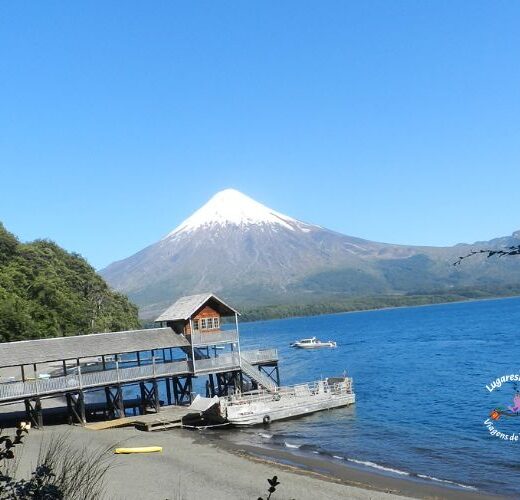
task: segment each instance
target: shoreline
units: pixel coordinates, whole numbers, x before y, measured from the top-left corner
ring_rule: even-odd
[[[150,433],[139,431],[131,427],[110,429],[101,431],[91,430],[79,426],[58,425],[30,431],[19,453],[20,475],[27,477],[34,468],[43,443],[47,443],[57,437],[64,437],[76,448],[85,452],[102,448],[111,450],[120,446],[162,446],[163,452],[150,454],[110,455],[113,466],[106,477],[106,493],[102,499],[159,499],[197,500],[202,497],[217,500],[241,500],[266,495],[268,477],[278,476],[280,484],[272,500],[291,498],[305,500],[347,498],[359,500],[394,500],[411,498],[426,499],[496,500],[507,497],[476,491],[431,484],[421,480],[401,479],[311,457],[300,457],[287,452],[231,443],[218,435],[183,429]]]
[[[318,313],[313,313],[302,315],[280,316],[276,316],[260,319],[245,320],[240,324],[248,324],[272,321],[279,321],[296,319],[312,317],[331,316],[349,314],[356,314],[370,312],[382,311],[407,308],[419,308],[446,305],[477,302],[505,300],[520,298],[520,292],[514,295],[498,296],[494,296],[478,298],[459,298],[452,300],[437,302],[431,302],[422,304],[406,305],[385,306],[370,308]],[[151,323],[153,323],[152,319],[139,318],[143,328],[149,328]],[[223,322],[222,325],[231,324]],[[266,308],[271,307],[266,305]]]
[[[288,316],[245,321],[240,324],[246,324],[273,321],[280,321],[304,318],[353,314],[401,309],[421,308],[448,305],[453,305],[463,303],[467,303],[493,301],[508,300],[520,298],[520,294],[515,295],[480,298],[463,298],[455,300],[443,302],[434,302],[422,304],[393,306],[385,306],[373,308],[351,310],[345,311],[319,313],[315,314]]]
[[[409,498],[441,498],[449,500],[492,499],[508,498],[497,494],[487,492],[471,487],[443,484],[437,484],[433,481],[411,476],[400,478],[359,467],[343,462],[335,462],[331,460],[292,453],[288,451],[265,448],[253,445],[233,443],[218,437],[211,437],[206,435],[199,437],[225,450],[254,462],[274,464],[295,474],[310,475],[322,480],[375,492],[391,494]]]
[[[109,449],[112,466],[106,477],[106,490],[101,500],[145,500],[149,499],[192,500],[207,498],[214,500],[241,500],[265,497],[268,487],[267,479],[277,475],[280,484],[272,498],[282,500],[290,499],[305,500],[348,498],[358,500],[399,500],[405,497],[375,488],[369,490],[360,484],[337,481],[319,473],[302,470],[275,462],[248,456],[216,443],[195,432],[181,429],[151,433],[139,431],[130,427],[96,431],[77,426],[58,425],[31,431],[17,454],[19,465],[18,477],[28,477],[35,468],[40,450],[53,439],[64,436],[73,447],[85,454],[97,449]],[[122,446],[126,447],[153,446],[162,446],[161,453],[112,455],[112,449]],[[427,498],[422,495],[414,498]]]

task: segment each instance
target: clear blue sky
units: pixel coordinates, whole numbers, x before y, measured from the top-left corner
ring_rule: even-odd
[[[479,1],[213,1],[188,2],[0,2],[0,220],[24,241],[44,236],[82,254],[97,268],[130,255],[163,236],[217,191],[231,186],[284,213],[354,236],[395,243],[446,245],[506,235],[520,228],[520,1]]]

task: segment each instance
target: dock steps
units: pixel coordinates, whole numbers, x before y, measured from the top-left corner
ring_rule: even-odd
[[[261,372],[244,358],[244,356],[241,356],[241,368],[243,372],[259,385],[265,389],[269,391],[276,391],[277,387],[276,383],[270,379],[267,375]]]

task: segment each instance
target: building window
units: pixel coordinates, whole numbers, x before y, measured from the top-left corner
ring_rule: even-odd
[[[200,331],[207,330],[214,330],[219,329],[220,321],[219,317],[215,317],[213,318],[202,318],[198,320],[194,320],[194,330]]]

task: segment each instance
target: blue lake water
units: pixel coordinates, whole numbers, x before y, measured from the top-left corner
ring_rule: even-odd
[[[269,428],[258,427],[231,431],[226,435],[229,439],[270,447],[280,446],[296,453],[314,453],[333,460],[342,460],[400,476],[434,478],[484,490],[520,496],[520,441],[505,441],[492,435],[484,423],[493,408],[512,406],[516,388],[511,381],[490,392],[485,387],[498,377],[510,374],[520,374],[520,298],[298,318],[241,324],[241,349],[275,347],[279,349],[282,384],[287,385],[341,374],[346,370],[354,379],[357,402],[353,407],[323,412],[299,419],[273,423]],[[338,341],[338,348],[315,351],[307,351],[289,348],[290,341],[311,336]],[[520,418],[502,416],[493,426],[508,436],[520,434]]]

